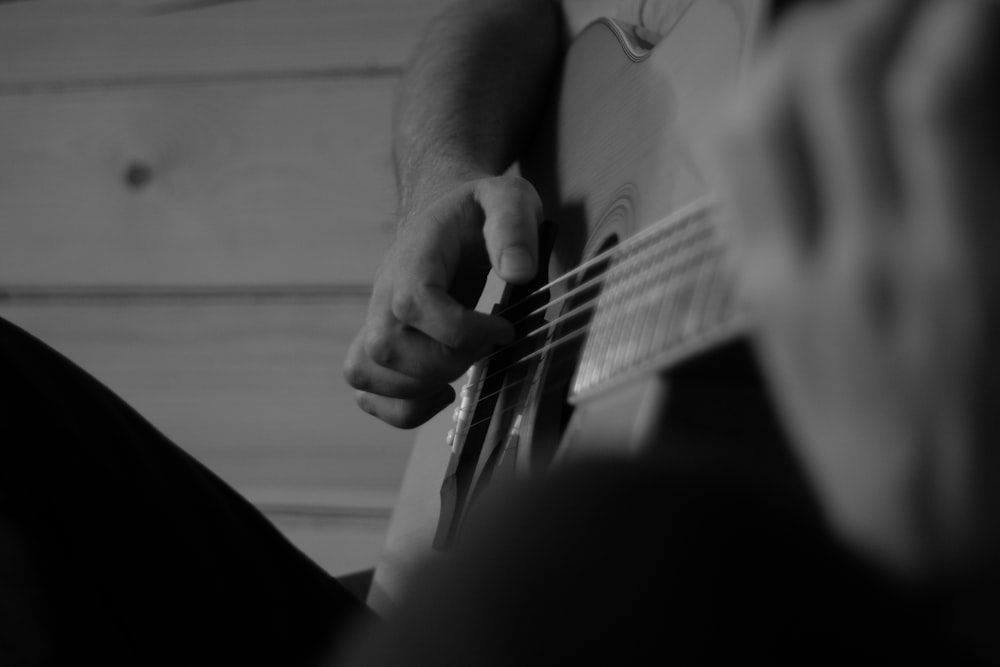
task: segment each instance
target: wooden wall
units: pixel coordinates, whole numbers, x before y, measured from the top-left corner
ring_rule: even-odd
[[[174,439],[260,505],[285,532],[335,574],[375,563],[413,435],[386,428],[357,409],[339,371],[346,346],[362,321],[372,272],[392,237],[393,189],[388,148],[392,92],[423,25],[448,0],[0,0],[0,315],[34,332],[115,389]]]

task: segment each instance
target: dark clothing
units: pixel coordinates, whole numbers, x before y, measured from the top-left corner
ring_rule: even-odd
[[[766,471],[784,469],[778,458],[748,453],[731,458],[723,448],[702,457],[662,456],[643,463],[600,462],[539,480],[499,503],[483,502],[474,514],[457,552],[423,571],[392,625],[376,624],[348,663],[369,665],[758,664],[898,664],[912,658],[931,664],[959,664],[937,635],[935,606],[903,589],[837,545],[797,485],[772,484]],[[40,664],[159,665],[309,665],[352,642],[361,623],[372,618],[360,603],[282,537],[250,504],[174,445],[98,382],[28,334],[0,320],[0,663],[6,666]],[[730,415],[689,409],[663,437],[692,439],[694,449],[707,453],[711,443],[692,434],[716,429],[720,437],[736,434]],[[710,372],[691,394],[693,401],[724,380]]]
[[[355,621],[365,615],[364,607],[290,543],[248,502],[171,442],[105,387],[54,351],[11,324],[0,320],[0,655],[4,667],[23,664],[168,665],[307,665],[350,632]]]
[[[353,665],[407,665],[434,667],[529,665],[803,665],[972,664],[948,649],[939,632],[938,605],[892,581],[837,545],[810,511],[796,506],[796,499],[736,477],[681,474],[675,469],[607,461],[588,465],[528,487],[478,518],[455,558],[428,569],[392,628],[383,628]]]

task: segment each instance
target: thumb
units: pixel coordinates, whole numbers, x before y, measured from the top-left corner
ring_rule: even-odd
[[[538,227],[542,217],[542,208],[540,200],[534,188],[524,179],[512,176],[503,176],[481,181],[476,187],[476,198],[484,213],[484,238],[492,267],[504,281],[512,283],[523,283],[532,279],[538,270]]]

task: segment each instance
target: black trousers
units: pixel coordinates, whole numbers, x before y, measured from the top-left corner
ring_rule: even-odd
[[[309,665],[351,639],[356,626],[370,617],[362,604],[285,539],[252,505],[176,446],[98,381],[30,335],[0,318],[0,664],[201,665]]]

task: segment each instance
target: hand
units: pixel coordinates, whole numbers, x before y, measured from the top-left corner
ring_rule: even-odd
[[[1000,286],[991,256],[1000,227],[997,46],[1000,42],[1000,4],[973,0],[853,0],[811,7],[788,18],[768,54],[759,62],[729,123],[720,151],[721,196],[729,205],[739,284],[756,323],[759,348],[775,397],[798,453],[835,528],[852,544],[893,565],[917,573],[966,561],[998,532],[993,528],[1000,477],[995,451],[997,419],[989,405],[997,394],[996,311]]]
[[[473,311],[491,265],[505,282],[522,283],[534,278],[537,268],[537,226],[541,218],[541,202],[531,184],[515,176],[486,177],[457,184],[417,212],[404,218],[395,242],[377,272],[366,323],[349,350],[345,364],[345,378],[357,391],[357,402],[362,409],[396,427],[411,428],[421,424],[452,402],[455,394],[449,384],[465,372],[472,363],[513,337],[513,327],[502,318]]]

